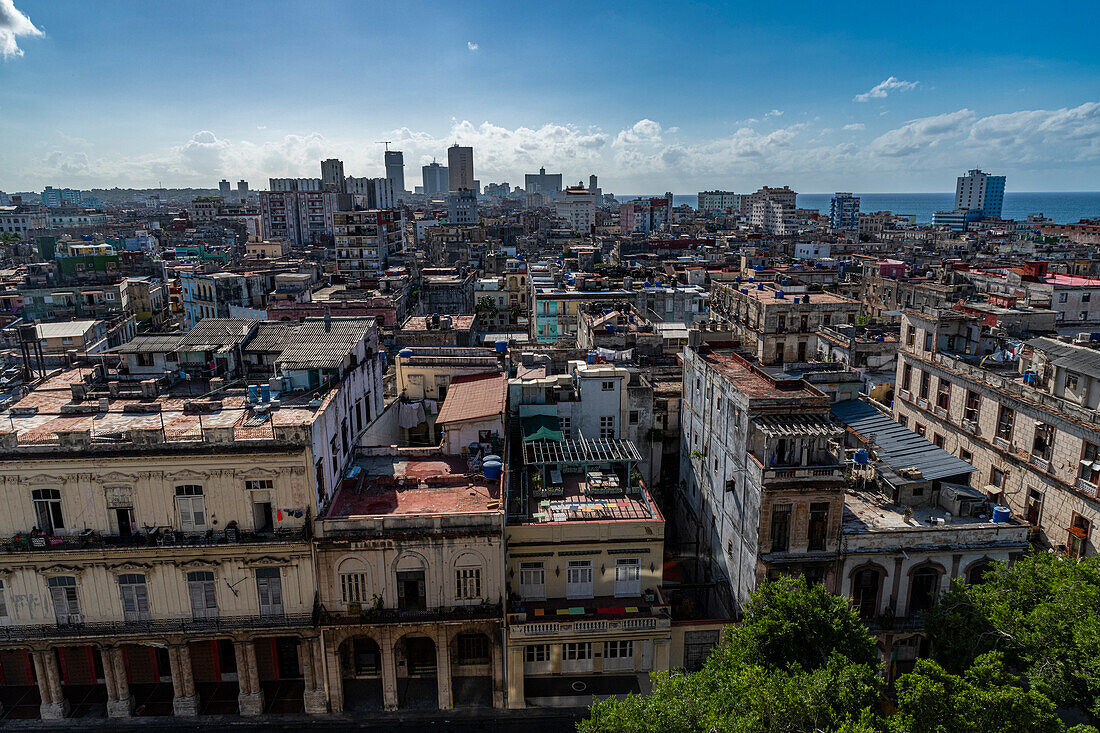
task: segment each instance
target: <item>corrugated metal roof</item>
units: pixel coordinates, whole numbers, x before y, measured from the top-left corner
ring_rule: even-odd
[[[926,480],[934,480],[971,473],[976,470],[973,466],[906,428],[868,403],[858,400],[849,400],[834,404],[831,409],[833,416],[859,435],[862,439],[867,440],[873,435],[875,439],[875,450],[885,463],[895,469],[901,469],[912,466],[920,470]]]
[[[69,338],[82,336],[96,325],[96,320],[73,320],[75,321],[42,323],[36,324],[36,328],[40,339],[53,338]]]
[[[182,338],[182,334],[147,334],[136,336],[128,342],[113,348],[111,352],[124,354],[131,353],[168,353],[174,351]]]
[[[1028,346],[1041,351],[1048,355],[1055,365],[1092,377],[1100,378],[1100,351],[1085,347],[1071,344],[1045,337],[1037,337],[1026,342]]]
[[[220,318],[204,318],[182,337],[178,346],[181,351],[221,351],[240,344],[244,341],[258,322],[246,319]]]
[[[437,424],[492,417],[503,413],[506,402],[507,380],[502,372],[484,374],[464,375],[452,379],[445,399],[436,419]]]
[[[373,317],[332,318],[328,328],[323,320],[309,321],[299,324],[285,324],[291,331],[276,362],[286,369],[335,369],[357,344],[365,339],[376,321]]]

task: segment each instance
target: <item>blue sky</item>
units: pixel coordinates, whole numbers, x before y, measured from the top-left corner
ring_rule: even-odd
[[[1100,190],[1100,44],[1094,43],[1100,3],[724,3],[510,3],[147,2],[0,0],[0,191],[39,189],[43,186],[215,186],[219,178],[245,178],[261,189],[269,176],[318,175],[319,158],[338,155],[349,175],[381,175],[383,139],[405,151],[408,185],[419,183],[419,166],[457,141],[475,146],[475,171],[482,183],[508,181],[514,185],[542,165],[572,181],[597,173],[605,190],[627,193],[725,188],[739,191],[787,183],[800,192],[953,190],[955,176],[973,166],[1008,175],[1008,190]]]

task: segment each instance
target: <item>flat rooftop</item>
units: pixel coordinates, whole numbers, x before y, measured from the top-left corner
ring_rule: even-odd
[[[136,393],[123,393],[117,398],[109,398],[106,383],[91,383],[88,397],[79,403],[73,401],[71,384],[83,383],[92,370],[79,368],[64,371],[49,378],[9,408],[6,421],[0,421],[0,428],[15,432],[19,445],[58,444],[58,433],[89,430],[93,443],[126,444],[129,431],[160,429],[167,443],[203,441],[203,429],[233,427],[235,440],[274,439],[274,428],[311,425],[317,413],[305,401],[297,403],[287,399],[281,400],[279,409],[263,415],[248,403],[246,389],[223,390],[209,398],[221,403],[205,412],[185,411],[185,405],[207,391],[206,382],[180,382],[165,393],[151,399],[143,399]]]
[[[781,399],[804,400],[824,397],[818,391],[809,389],[800,382],[773,380],[755,371],[741,358],[737,356],[730,350],[702,351],[699,355],[716,371],[724,377],[737,389],[752,399]]]
[[[804,299],[808,297],[811,305],[831,304],[838,305],[859,305],[859,301],[832,292],[811,292],[805,291],[795,292],[789,291],[781,287],[766,287],[762,290],[756,288],[754,283],[741,283],[737,291],[748,290],[743,296],[766,303],[781,303],[794,304],[793,298],[797,296],[799,305],[804,304]],[[783,298],[777,298],[776,293],[781,291],[785,293]],[[729,287],[734,288],[735,283],[726,283]]]
[[[635,495],[629,495],[625,491],[613,495],[596,497],[586,494],[585,474],[576,472],[562,474],[562,496],[537,497],[532,487],[528,486],[528,510],[521,522],[540,524],[594,521],[663,520],[644,488],[640,488]]]
[[[956,516],[937,506],[923,506],[911,507],[912,515],[907,519],[905,515],[905,506],[893,503],[884,495],[869,491],[850,490],[845,494],[842,533],[858,533],[882,531],[913,531],[949,528],[973,528],[980,525],[1014,527],[1020,527],[1020,522],[1014,518],[1004,523],[993,523],[988,515],[983,517]]]
[[[488,480],[479,472],[470,472],[467,461],[458,457],[440,455],[428,456],[393,455],[359,456],[347,473],[322,519],[386,515],[408,515],[504,512],[500,502],[501,480]]]

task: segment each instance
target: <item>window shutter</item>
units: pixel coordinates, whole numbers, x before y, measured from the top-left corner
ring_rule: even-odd
[[[66,589],[63,587],[50,587],[51,599],[54,609],[56,618],[60,621],[65,619],[69,613],[66,595]]]

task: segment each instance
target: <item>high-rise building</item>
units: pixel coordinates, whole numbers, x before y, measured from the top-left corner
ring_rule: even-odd
[[[558,217],[566,222],[571,230],[584,234],[590,233],[595,223],[595,212],[596,208],[594,195],[581,184],[567,188],[554,203],[555,212]]]
[[[376,178],[354,177],[348,176],[346,180],[347,193],[352,195],[356,205],[366,209],[392,209],[396,204],[400,192],[392,178]]]
[[[525,191],[528,193],[539,193],[549,195],[552,199],[556,199],[562,191],[562,174],[547,174],[545,167],[541,167],[538,174],[525,174]]]
[[[476,191],[476,184],[474,178],[473,148],[468,146],[460,146],[456,144],[448,148],[449,191],[469,190]]]
[[[725,212],[729,210],[740,210],[742,195],[733,192],[725,191],[704,191],[698,193],[698,209],[705,214],[712,215]]]
[[[269,178],[269,192],[320,192],[322,189],[322,183],[320,178]]]
[[[321,162],[322,184],[323,190],[328,191],[335,191],[341,193],[346,192],[343,162],[337,159],[326,159]]]
[[[42,193],[42,204],[48,207],[57,207],[67,205],[79,205],[83,203],[83,195],[81,191],[67,188],[63,189],[57,189],[51,186],[46,186]]]
[[[423,193],[428,196],[440,193],[444,193],[448,191],[450,186],[449,177],[449,172],[447,166],[442,166],[437,162],[433,161],[430,165],[422,166]]]
[[[447,198],[448,210],[448,219],[450,224],[467,225],[476,225],[478,221],[476,192],[472,189],[459,189],[449,193]]]
[[[249,193],[249,187],[248,182],[242,179],[237,182],[237,193],[239,201],[244,202],[247,200]]]
[[[957,182],[955,201],[955,210],[980,210],[982,217],[1001,218],[1006,176],[991,176],[978,169],[973,169],[965,176],[958,177]]]
[[[748,194],[740,196],[740,208],[742,214],[751,216],[755,203],[767,201],[775,201],[795,207],[797,194],[787,186],[780,188],[773,188],[765,186],[752,194]]]
[[[404,171],[403,153],[400,151],[386,151],[384,157],[386,178],[393,181],[393,187],[395,194],[399,197],[405,192]]]
[[[858,229],[859,223],[859,217],[860,199],[850,193],[838,192],[832,197],[830,205],[830,227],[834,230],[841,230],[854,231]]]
[[[334,216],[334,238],[338,272],[343,276],[354,279],[359,277],[376,276],[385,270],[389,257],[400,253],[404,247],[404,222],[391,210],[338,211]],[[374,179],[385,181],[389,179]]]
[[[231,193],[231,185],[228,180],[222,179],[219,183],[219,193],[221,197],[225,200],[229,200]]]
[[[640,199],[626,203],[620,204],[620,226],[622,234],[630,234],[634,232],[640,232],[648,234],[666,228],[671,222],[672,202],[673,198],[671,193],[666,193],[665,197],[661,198]]]

